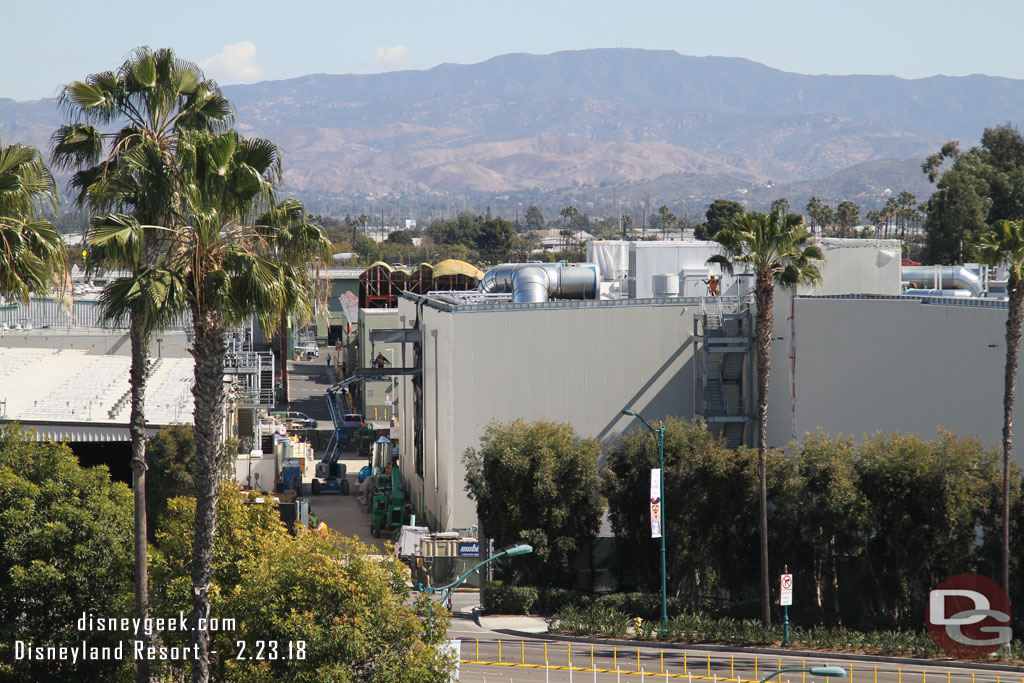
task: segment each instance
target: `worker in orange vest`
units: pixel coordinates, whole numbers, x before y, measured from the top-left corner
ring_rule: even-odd
[[[711,275],[708,280],[702,280],[708,287],[708,292],[709,296],[718,296],[719,292],[720,278],[713,275]]]

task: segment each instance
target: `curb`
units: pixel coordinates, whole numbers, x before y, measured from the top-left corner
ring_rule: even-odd
[[[784,649],[731,646],[706,644],[662,643],[655,641],[642,641],[579,637],[551,634],[542,634],[518,631],[510,629],[498,629],[493,632],[522,638],[551,640],[563,642],[576,642],[596,645],[615,646],[626,643],[631,646],[650,647],[659,647],[663,649],[694,650],[780,656],[876,662],[914,666],[927,666],[966,669],[981,669],[999,672],[1020,673],[1024,674],[1024,667],[997,664],[964,662],[956,660],[943,660],[827,652]],[[479,626],[479,615],[475,615],[478,626]]]

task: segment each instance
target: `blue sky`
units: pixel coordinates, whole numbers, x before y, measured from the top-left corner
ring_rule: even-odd
[[[291,1],[174,0],[170,2],[45,0],[39,3],[8,3],[0,11],[6,30],[0,45],[0,97],[24,100],[55,96],[60,85],[118,65],[135,46],[172,47],[182,57],[199,63],[222,84],[284,79],[311,73],[372,73],[402,69],[426,69],[443,62],[472,63],[510,52],[547,53],[571,49],[626,47],[675,50],[683,54],[743,57],[783,70],[809,74],[892,74],[907,78],[978,73],[1024,79],[1024,44],[1019,37],[1024,18],[1024,3],[1002,0],[771,0],[652,0],[565,2],[470,0],[295,0]]]

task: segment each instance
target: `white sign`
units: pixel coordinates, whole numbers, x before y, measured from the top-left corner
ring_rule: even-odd
[[[459,661],[461,654],[461,639],[451,639],[439,644],[438,647],[442,654],[447,654],[453,657],[455,663],[455,667],[449,682],[452,683],[458,683],[460,680],[460,665]]]
[[[780,581],[780,606],[787,606],[792,605],[793,581],[793,574],[782,574]]]
[[[650,499],[651,513],[651,538],[661,538],[662,534],[662,516],[661,485],[661,468],[652,468],[651,473]]]

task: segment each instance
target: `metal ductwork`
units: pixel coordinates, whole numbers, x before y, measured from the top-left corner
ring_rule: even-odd
[[[971,291],[964,289],[907,289],[904,293],[910,296],[942,297],[949,298],[972,298]]]
[[[552,298],[573,299],[598,299],[598,269],[596,264],[588,263],[569,265],[550,263],[520,263],[518,264],[503,264],[492,267],[485,275],[479,286],[479,291],[485,293],[512,292],[514,303],[528,303],[545,302]]]
[[[905,283],[912,283],[917,286],[924,288],[969,290],[972,297],[979,297],[983,295],[983,287],[979,276],[970,270],[962,266],[902,266],[901,280]]]

